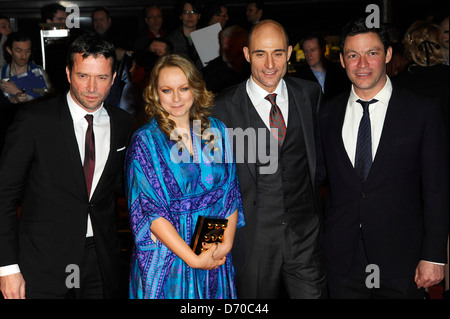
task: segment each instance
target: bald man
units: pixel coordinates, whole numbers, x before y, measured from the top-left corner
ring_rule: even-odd
[[[321,230],[321,219],[318,189],[315,184],[316,160],[315,138],[316,114],[322,98],[320,85],[315,82],[286,77],[287,66],[292,50],[283,26],[272,20],[263,20],[250,31],[248,45],[244,50],[244,56],[251,66],[251,75],[249,79],[226,90],[218,96],[213,114],[233,130],[235,140],[233,144],[243,201],[246,225],[237,231],[234,247],[232,251],[236,272],[238,298],[278,298],[287,296],[291,298],[323,298],[325,294],[325,272],[322,254],[319,245]],[[245,132],[245,138],[238,132]]]

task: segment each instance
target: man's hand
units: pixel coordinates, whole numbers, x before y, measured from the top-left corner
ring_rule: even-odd
[[[427,288],[435,285],[442,281],[444,277],[444,266],[436,264],[421,260],[418,265],[416,269],[415,276],[415,281],[418,288]]]
[[[1,90],[11,95],[15,95],[22,92],[16,85],[14,82],[10,81],[8,81],[0,80],[0,86]]]
[[[9,275],[0,277],[0,289],[5,299],[25,299],[25,281],[21,273],[16,273]]]
[[[29,99],[28,98],[27,93],[17,93],[17,94],[12,96],[10,100],[11,102],[15,104],[25,102]]]

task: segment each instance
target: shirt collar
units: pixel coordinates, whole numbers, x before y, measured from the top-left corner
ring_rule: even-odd
[[[70,112],[74,123],[76,123],[85,117],[86,114],[92,114],[94,117],[94,121],[97,119],[103,114],[104,110],[103,103],[102,104],[96,111],[91,113],[86,111],[77,104],[73,99],[69,91],[66,96]]]
[[[247,83],[247,90],[249,94],[251,100],[254,105],[258,105],[264,101],[266,96],[270,93],[262,88],[254,81],[251,75]],[[288,101],[287,92],[287,88],[284,79],[281,79],[277,87],[273,93],[277,94],[277,103],[279,102]]]
[[[392,83],[389,77],[386,74],[386,81],[385,85],[382,90],[379,91],[373,98],[379,100],[377,101],[381,103],[387,107],[392,94],[393,86],[392,88]],[[364,100],[357,95],[354,89],[354,86],[352,85],[351,91],[349,99],[350,105],[353,105],[359,99],[360,99]]]

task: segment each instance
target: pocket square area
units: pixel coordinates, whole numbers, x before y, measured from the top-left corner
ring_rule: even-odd
[[[117,153],[118,152],[122,151],[126,149],[126,146],[122,146],[124,147],[117,149]]]

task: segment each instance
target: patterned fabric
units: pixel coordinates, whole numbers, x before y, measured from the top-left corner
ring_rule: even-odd
[[[88,123],[88,126],[85,137],[85,151],[84,168],[84,172],[86,181],[86,185],[89,197],[91,192],[92,183],[95,167],[95,142],[93,128],[93,115],[87,114],[85,117]]]
[[[270,125],[272,133],[274,136],[278,141],[280,147],[283,143],[286,133],[286,127],[284,119],[281,111],[276,103],[276,94],[274,93],[275,94],[270,94],[265,97],[265,99],[269,101],[272,105],[269,118],[270,118]]]
[[[176,143],[165,136],[154,119],[138,130],[134,135],[127,153],[125,166],[130,224],[134,238],[135,244],[132,254],[130,280],[130,298],[156,298],[205,299],[236,298],[234,271],[231,254],[227,255],[226,263],[217,269],[208,271],[191,268],[152,235],[150,229],[152,222],[160,217],[167,219],[189,245],[199,215],[222,218],[226,218],[238,210],[238,228],[244,225],[242,202],[229,137],[223,124],[218,120],[211,118],[211,131],[216,135],[216,142],[207,144],[193,133],[193,158],[186,152],[180,152]]]
[[[357,102],[361,104],[363,108],[363,115],[361,119],[358,132],[356,149],[355,160],[355,169],[362,183],[364,183],[367,177],[371,167],[372,163],[372,151],[371,130],[371,126],[369,112],[369,105],[378,101],[379,100],[373,99],[369,101],[365,101],[358,99]]]

